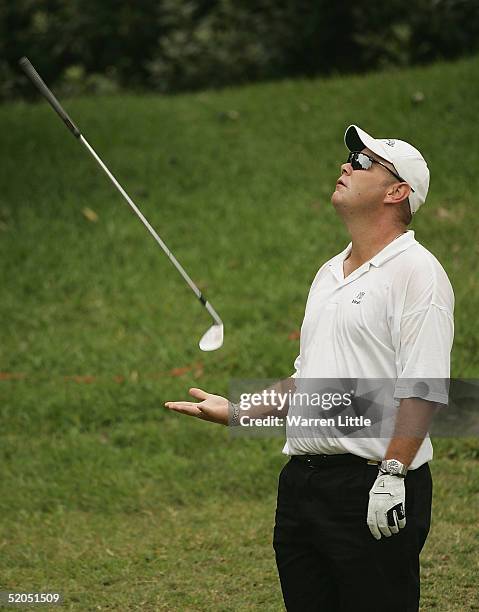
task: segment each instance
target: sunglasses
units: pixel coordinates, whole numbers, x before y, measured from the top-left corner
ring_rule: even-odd
[[[373,163],[377,163],[383,167],[401,182],[407,182],[399,175],[395,172],[389,169],[386,165],[379,161],[361,152],[350,152],[350,153],[346,162],[351,164],[353,170],[367,170],[372,167]],[[414,188],[413,190],[411,186],[411,191],[414,192]]]

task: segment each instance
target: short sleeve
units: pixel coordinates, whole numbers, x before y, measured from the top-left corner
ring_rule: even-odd
[[[329,260],[323,264],[318,271],[315,276],[309,290],[308,297],[306,302],[305,311],[306,311],[311,294],[318,284],[322,274],[329,264],[331,260]],[[295,359],[294,364],[295,372],[291,376],[291,378],[296,378],[300,375],[301,359],[301,354]]]
[[[453,317],[454,299],[452,288],[446,274],[438,262],[435,260],[426,262],[413,271],[406,288],[399,326],[399,345],[397,349],[398,376],[395,389],[395,398],[417,397],[429,401],[447,404],[450,372],[450,357],[454,334],[454,321]]]
[[[298,355],[294,362],[294,365],[295,371],[291,376],[292,378],[296,378],[299,375],[301,362],[301,357],[302,356]]]

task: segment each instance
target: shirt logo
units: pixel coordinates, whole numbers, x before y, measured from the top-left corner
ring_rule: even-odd
[[[393,139],[388,139],[387,141],[386,139],[386,144],[392,147],[394,147],[395,143],[395,140]]]
[[[361,291],[353,298],[351,303],[356,304],[360,304],[362,299],[365,294],[365,291]]]

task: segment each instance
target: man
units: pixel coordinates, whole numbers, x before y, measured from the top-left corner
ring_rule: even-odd
[[[345,142],[350,152],[331,200],[352,238],[347,248],[320,267],[311,287],[301,330],[300,354],[295,363],[294,383],[297,387],[309,380],[389,380],[393,382],[392,401],[381,406],[381,423],[394,423],[388,436],[359,429],[359,435],[343,435],[332,427],[320,436],[312,425],[288,426],[284,453],[292,457],[280,474],[273,544],[286,608],[291,612],[344,612],[363,611],[414,612],[419,608],[419,555],[429,531],[432,490],[429,462],[432,458],[432,446],[426,431],[437,404],[446,404],[453,331],[454,296],[447,275],[435,257],[415,240],[414,232],[406,229],[413,216],[425,201],[429,184],[429,171],[423,156],[411,145],[398,139],[375,139],[354,124],[345,131]],[[189,392],[201,402],[167,402],[167,408],[216,422],[228,424],[228,400],[193,388]],[[288,416],[301,413],[302,408],[292,401]],[[237,424],[239,408],[235,407],[232,420]]]

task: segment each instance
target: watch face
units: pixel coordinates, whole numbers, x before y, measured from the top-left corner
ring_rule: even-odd
[[[398,461],[396,460],[389,460],[387,463],[387,468],[390,473],[398,473],[400,470],[400,465]]]

